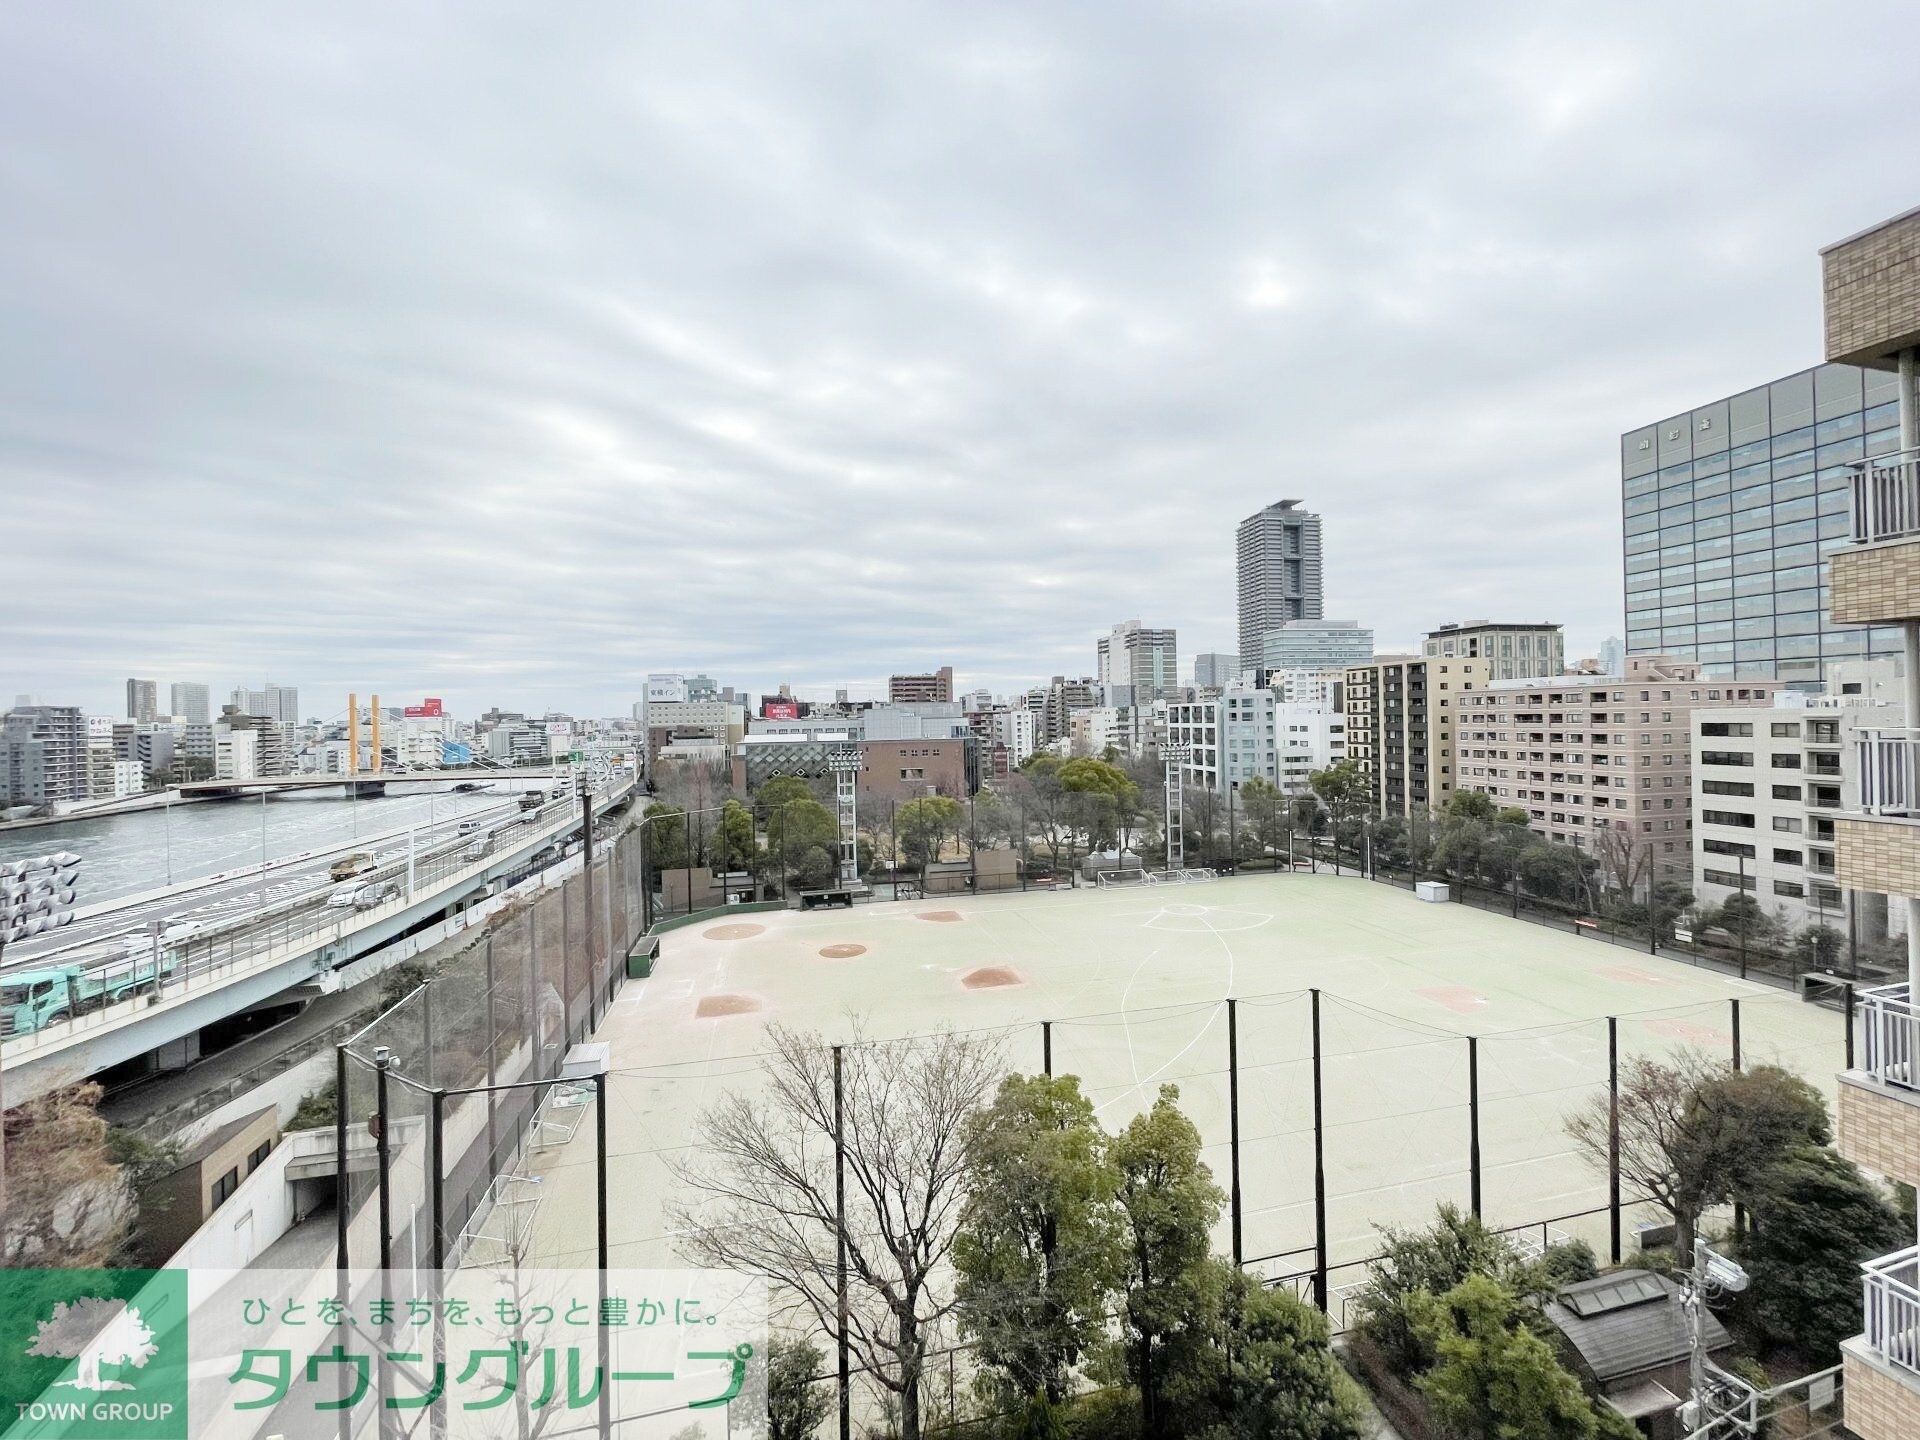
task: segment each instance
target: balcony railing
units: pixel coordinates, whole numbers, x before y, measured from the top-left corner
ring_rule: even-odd
[[[1862,811],[1874,815],[1909,816],[1920,812],[1920,730],[1908,729],[1863,730],[1857,740]]]
[[[1883,1083],[1920,1090],[1920,1076],[1915,1067],[1916,1054],[1920,1052],[1920,1032],[1908,985],[1901,984],[1862,990],[1856,996],[1857,1041],[1856,1067]]]
[[[1858,545],[1920,534],[1920,450],[1902,450],[1853,463],[1851,479],[1851,510],[1852,541]]]
[[[1920,1374],[1920,1246],[1867,1262],[1863,1265],[1865,1310],[1864,1337],[1871,1348],[1891,1362]]]

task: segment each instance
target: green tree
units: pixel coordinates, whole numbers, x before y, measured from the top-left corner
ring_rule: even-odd
[[[1416,1294],[1410,1308],[1419,1340],[1435,1361],[1416,1381],[1440,1423],[1463,1440],[1592,1440],[1603,1433],[1600,1417],[1576,1377],[1561,1365],[1549,1343],[1529,1326],[1533,1308],[1487,1275],[1472,1275],[1442,1295]]]
[[[658,800],[647,807],[644,817],[645,852],[649,863],[656,872],[667,869],[682,868],[688,864],[688,833],[686,813],[682,806]]]
[[[1124,1289],[1119,1343],[1124,1371],[1141,1396],[1141,1434],[1147,1440],[1173,1435],[1169,1402],[1170,1380],[1191,1372],[1204,1353],[1217,1348],[1208,1317],[1218,1315],[1218,1272],[1208,1265],[1209,1236],[1225,1198],[1202,1159],[1199,1132],[1178,1107],[1178,1088],[1163,1084],[1152,1108],[1134,1117],[1112,1143],[1110,1155],[1116,1169],[1125,1248]]]
[[[1285,1288],[1266,1288],[1227,1262],[1217,1262],[1226,1270],[1228,1302],[1227,1388],[1221,1417],[1225,1434],[1239,1440],[1362,1440],[1370,1434],[1356,1387],[1332,1354],[1327,1317]]]
[[[906,860],[920,869],[923,881],[928,866],[937,859],[944,837],[964,815],[964,808],[957,801],[945,796],[932,795],[913,798],[899,808],[896,821],[901,849]]]
[[[774,813],[782,806],[797,801],[818,800],[806,778],[782,775],[773,777],[762,782],[753,794],[753,812],[764,829]]]
[[[1072,811],[1077,802],[1066,789],[1061,774],[1065,761],[1052,753],[1036,752],[1023,764],[1014,782],[1014,798],[1029,831],[1036,834],[1048,850],[1054,873],[1059,872],[1062,849],[1070,844],[1072,832]]]
[[[1822,924],[1814,924],[1806,927],[1794,940],[1794,955],[1797,963],[1806,969],[1827,970],[1834,966],[1845,945],[1845,937],[1835,928]]]
[[[1727,933],[1733,942],[1746,948],[1771,949],[1778,945],[1781,926],[1772,913],[1752,896],[1737,892],[1721,905],[1715,915],[1712,923]]]
[[[1119,1178],[1107,1155],[1108,1142],[1076,1077],[1014,1076],[1003,1080],[991,1104],[973,1116],[967,1129],[976,1164],[954,1251],[962,1332],[977,1345],[981,1387],[996,1409],[1039,1391],[1055,1402],[1067,1398],[1070,1374],[1104,1331],[1107,1308],[1122,1266],[1120,1218],[1113,1202]]]
[[[1346,759],[1309,775],[1309,787],[1319,799],[1336,826],[1356,818],[1370,809],[1372,801],[1372,791],[1364,768],[1357,759]]]
[[[757,851],[753,813],[737,800],[729,798],[723,805],[717,825],[707,841],[709,863],[723,870],[747,870],[753,867]]]
[[[1741,1252],[1752,1279],[1748,1310],[1759,1333],[1772,1344],[1797,1348],[1816,1364],[1834,1363],[1840,1342],[1860,1328],[1860,1263],[1910,1244],[1911,1230],[1878,1190],[1852,1162],[1828,1149],[1800,1145],[1766,1167],[1749,1193],[1756,1223]]]
[[[810,1440],[829,1417],[831,1394],[827,1387],[810,1384],[812,1377],[820,1372],[824,1358],[821,1350],[809,1341],[776,1335],[770,1342],[767,1359],[768,1440]]]
[[[816,800],[809,798],[787,800],[769,817],[768,850],[776,874],[784,867],[785,873],[804,888],[820,888],[831,882],[837,869],[840,835],[838,822],[832,811]]]
[[[1011,1440],[1069,1440],[1068,1432],[1046,1390],[1036,1390],[1028,1397],[1012,1433]]]
[[[1263,858],[1285,848],[1289,826],[1286,797],[1278,787],[1263,777],[1253,777],[1240,784],[1239,795],[1247,823],[1247,829],[1253,838]]]
[[[1412,1311],[1414,1296],[1446,1293],[1474,1275],[1492,1278],[1511,1292],[1537,1299],[1550,1287],[1547,1275],[1526,1261],[1509,1240],[1451,1203],[1442,1203],[1431,1226],[1416,1230],[1379,1226],[1381,1252],[1353,1300],[1360,1333],[1378,1349],[1396,1373],[1411,1375],[1423,1370],[1434,1358],[1417,1333]]]
[[[1060,783],[1070,799],[1070,813],[1074,826],[1086,835],[1089,848],[1103,848],[1118,844],[1120,819],[1124,807],[1133,814],[1138,798],[1137,787],[1124,770],[1107,760],[1080,757],[1066,760],[1059,769]]]

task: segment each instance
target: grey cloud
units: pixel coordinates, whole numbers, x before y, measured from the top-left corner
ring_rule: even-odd
[[[1816,247],[1908,204],[1914,120],[1891,102],[1917,56],[1905,7],[1875,4],[1824,27],[1802,8],[1289,6],[283,7],[13,7],[0,22],[0,489],[8,516],[0,685],[116,709],[118,676],[297,681],[316,713],[351,689],[612,713],[649,669],[700,666],[749,687],[873,682],[894,668],[945,663],[996,689],[1090,666],[1094,635],[1129,615],[1177,626],[1188,653],[1232,643],[1231,526],[1268,499],[1300,495],[1327,515],[1330,608],[1402,643],[1437,621],[1491,614],[1565,620],[1577,652],[1620,628],[1618,432],[1818,359]]]

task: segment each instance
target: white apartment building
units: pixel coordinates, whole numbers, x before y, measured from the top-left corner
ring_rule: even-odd
[[[1844,931],[1858,923],[1861,934],[1905,933],[1903,908],[1886,906],[1882,897],[1843,890],[1835,877],[1835,814],[1860,806],[1857,754],[1863,733],[1897,728],[1903,712],[1897,667],[1889,660],[1835,663],[1828,672],[1829,694],[1811,697],[1783,691],[1768,710],[1708,709],[1695,712],[1693,731],[1693,889],[1701,905],[1720,905],[1742,888],[1793,930],[1819,922]]]
[[[1270,690],[1233,685],[1216,698],[1172,702],[1167,706],[1166,745],[1187,751],[1184,782],[1219,792],[1258,777],[1291,792],[1303,790],[1311,773],[1347,757],[1346,720],[1340,713],[1278,703]]]
[[[1171,628],[1143,627],[1136,618],[1115,626],[1109,635],[1096,642],[1096,680],[1103,686],[1130,687],[1129,702],[1143,705],[1178,688],[1176,631]]]
[[[258,759],[259,731],[248,729],[231,729],[224,727],[214,727],[214,778],[224,780],[245,780],[259,778]]]
[[[1273,691],[1280,703],[1325,710],[1342,709],[1341,690],[1345,674],[1345,667],[1327,668],[1293,668],[1274,669],[1266,674],[1267,687]]]
[[[1085,751],[1099,757],[1110,747],[1123,756],[1137,755],[1154,744],[1155,730],[1152,708],[1137,705],[1105,706],[1072,712],[1069,718],[1069,749],[1074,752]]]

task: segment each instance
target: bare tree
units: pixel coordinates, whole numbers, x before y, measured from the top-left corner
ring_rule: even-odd
[[[0,1264],[8,1268],[97,1268],[115,1262],[127,1241],[138,1210],[121,1166],[114,1157],[107,1122],[98,1114],[101,1086],[87,1082],[57,1088],[6,1109],[4,1121],[8,1187],[4,1220],[0,1233]]]
[[[1637,893],[1649,870],[1652,860],[1652,846],[1641,842],[1629,823],[1625,825],[1616,824],[1596,826],[1595,847],[1606,883],[1619,891],[1624,898],[1630,898]]]
[[[847,1202],[844,1230],[849,1277],[848,1340],[860,1363],[899,1407],[900,1440],[919,1440],[922,1425],[920,1388],[932,1331],[956,1308],[948,1262],[974,1164],[967,1120],[989,1101],[1005,1066],[1000,1043],[991,1038],[942,1034],[898,1042],[855,1041],[843,1047],[841,1084]],[[698,1201],[671,1207],[684,1254],[699,1263],[766,1275],[829,1336],[838,1331],[834,1053],[822,1036],[773,1026],[762,1091],[727,1096],[699,1119],[700,1148],[674,1170]]]
[[[1620,1066],[1619,1166],[1626,1187],[1638,1190],[1666,1211],[1676,1225],[1675,1255],[1690,1255],[1696,1226],[1705,1210],[1738,1194],[1768,1162],[1794,1143],[1824,1144],[1831,1136],[1823,1099],[1807,1083],[1774,1066],[1754,1066],[1742,1072],[1695,1049],[1681,1049],[1666,1060],[1635,1059]],[[1599,1093],[1566,1116],[1565,1131],[1596,1169],[1607,1170],[1612,1140],[1611,1099]]]

